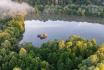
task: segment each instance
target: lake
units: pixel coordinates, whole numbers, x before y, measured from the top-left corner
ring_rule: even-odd
[[[76,21],[72,21],[56,20],[49,20],[45,21],[39,20],[27,20],[23,23],[25,23],[25,32],[24,32],[22,41],[19,43],[25,43],[32,42],[33,45],[38,46],[39,46],[43,43],[48,41],[49,40],[53,40],[57,39],[60,40],[64,40],[68,39],[71,35],[78,35],[86,39],[96,39],[98,44],[101,43],[103,43],[104,41],[104,25],[96,23],[80,22]],[[48,36],[49,37],[43,40],[40,40],[37,36],[38,34],[42,34],[40,33],[46,33]]]

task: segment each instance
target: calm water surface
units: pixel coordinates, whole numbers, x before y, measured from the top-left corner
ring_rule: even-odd
[[[56,20],[56,21],[49,20],[44,22],[45,21],[35,20],[29,20],[25,21],[25,30],[22,41],[20,42],[23,43],[32,42],[32,44],[36,46],[40,46],[43,42],[47,42],[49,40],[53,40],[57,39],[61,40],[61,39],[65,40],[69,38],[69,36],[76,34],[76,35],[80,35],[80,36],[85,38],[88,39],[93,39],[93,38],[97,40],[97,43],[101,43],[104,42],[104,25],[96,23],[81,22],[71,21]],[[42,34],[40,33],[44,33],[48,34],[48,38],[43,40],[41,40],[38,38],[37,37],[38,34]]]

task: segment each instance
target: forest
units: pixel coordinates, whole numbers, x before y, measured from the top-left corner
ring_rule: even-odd
[[[1,29],[0,32],[0,70],[104,70],[104,45],[100,45],[98,46],[95,39],[89,40],[87,40],[76,35],[72,35],[70,38],[65,41],[63,40],[59,40],[49,41],[45,43],[42,44],[40,48],[38,47],[33,46],[31,43],[22,44],[18,44],[19,40],[21,40],[22,35],[24,31],[24,18],[21,16],[16,16],[15,18],[11,18],[5,19],[0,20],[1,27],[0,28]]]
[[[25,26],[24,22],[25,20],[24,16],[18,15],[17,15],[14,17],[4,18],[0,19],[0,70],[104,70],[104,44],[97,44],[95,39],[89,40],[83,38],[77,35],[73,35],[71,36],[66,40],[57,40],[49,41],[44,43],[40,46],[39,47],[32,45],[32,43],[19,44],[19,43],[23,36],[23,34],[25,31]],[[40,14],[56,14],[61,15],[59,14],[69,15],[82,16],[86,16],[99,17],[104,18],[104,0],[12,0],[15,1],[20,2],[24,1],[28,3],[33,6],[35,12],[33,13]]]
[[[20,3],[24,1],[28,3],[34,7],[34,11],[36,11],[34,13],[39,15],[40,14],[47,14],[51,15],[56,14],[61,15],[61,14],[65,15],[69,15],[70,17],[70,15],[77,16],[82,16],[95,17],[99,17],[104,18],[104,0],[13,0],[16,1],[20,2]]]

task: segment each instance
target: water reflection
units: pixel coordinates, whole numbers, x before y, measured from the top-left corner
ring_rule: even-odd
[[[60,39],[64,39],[64,40],[68,38],[69,36],[74,34],[79,35],[82,37],[86,38],[87,39],[91,39],[95,38],[97,41],[97,43],[101,43],[104,42],[104,25],[99,24],[95,23],[80,22],[72,21],[71,22],[67,21],[61,21],[59,20],[55,21],[49,20],[45,22],[44,21],[36,20],[32,20],[30,21],[25,21],[25,32],[23,36],[23,41],[22,39],[21,43],[27,42],[31,42],[34,44],[32,45],[40,46],[43,42],[47,42],[49,40]],[[37,37],[38,34],[42,34],[40,33],[44,33],[48,34],[48,38],[44,39],[46,40],[41,40],[38,38]]]

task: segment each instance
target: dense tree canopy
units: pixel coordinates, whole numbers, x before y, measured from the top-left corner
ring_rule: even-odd
[[[103,17],[104,19],[104,0],[17,0],[15,1],[20,1],[20,2],[24,1],[28,3],[34,7],[34,13],[37,14],[50,14],[48,15],[52,14],[50,15],[55,14],[61,15],[59,14],[68,15],[80,16],[84,16],[99,17]]]
[[[21,39],[23,32],[25,31],[24,26],[24,18],[21,16],[17,16],[14,18],[9,18],[0,20],[0,70],[104,70],[104,45],[98,46],[95,39],[89,40],[84,39],[79,36],[74,35],[69,38],[70,39],[64,40],[57,40],[49,41],[45,43],[42,44],[40,48],[34,46],[30,43],[22,44],[18,44]],[[61,14],[59,13],[64,13],[63,10],[67,13],[70,14],[76,14],[78,13],[83,16],[89,13],[90,14],[99,15],[97,14],[101,15],[101,13],[99,12],[98,14],[98,10],[104,13],[104,9],[102,9],[102,6],[99,7],[95,5],[89,5],[85,6],[83,5],[79,6],[79,4],[77,5],[71,3],[78,1],[79,0],[73,0],[73,1],[69,0],[71,4],[65,5],[66,6],[60,5],[49,5],[51,6],[46,5],[46,6],[37,5],[38,9],[45,12],[45,13],[49,13],[51,14],[55,12],[56,13]],[[96,8],[94,10],[90,8],[92,7]],[[89,0],[88,2],[89,4],[92,0],[91,1]],[[52,8],[57,8],[55,9],[50,9]],[[90,12],[86,12],[86,10],[88,11]],[[55,0],[51,0],[53,1]],[[39,1],[38,3],[40,3]],[[80,1],[79,3],[81,3]],[[95,4],[94,2],[93,4]],[[98,3],[97,5],[99,5]],[[44,9],[43,11],[43,7]],[[81,0],[83,2],[84,0],[83,1]]]
[[[98,69],[103,70],[104,64],[103,65],[104,49],[102,45],[102,47],[98,47],[96,44],[96,40],[92,39],[93,40],[87,40],[75,35],[71,36],[70,38],[65,41],[63,40],[59,40],[49,41],[45,43],[42,44],[40,48],[38,48],[34,46],[30,43],[24,44],[18,44],[18,42],[21,36],[24,31],[24,26],[23,21],[24,21],[22,16],[18,16],[14,18],[5,19],[1,21],[0,22],[0,23],[4,25],[5,27],[1,29],[0,40],[0,70],[91,70]]]

